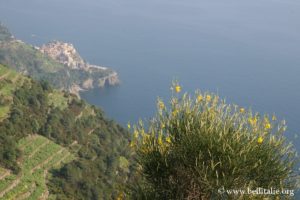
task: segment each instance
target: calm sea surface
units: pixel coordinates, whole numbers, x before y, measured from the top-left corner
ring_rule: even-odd
[[[82,94],[84,99],[103,108],[108,116],[123,124],[129,122],[136,122],[139,118],[148,119],[154,114],[156,98],[161,97],[166,100],[169,98],[171,81],[176,78],[180,81],[184,91],[192,92],[196,89],[212,91],[227,99],[228,102],[251,108],[262,113],[275,113],[279,119],[286,119],[288,126],[288,136],[300,151],[300,140],[297,136],[300,132],[300,0],[250,0],[246,1],[236,0],[191,0],[187,1],[177,0],[69,0],[0,0],[0,20],[7,25],[17,38],[36,45],[40,45],[54,39],[61,40],[73,43],[83,57],[91,63],[112,67],[119,72],[122,83],[119,87],[93,90]]]

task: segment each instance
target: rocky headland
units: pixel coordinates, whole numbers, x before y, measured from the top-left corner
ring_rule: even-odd
[[[72,44],[60,41],[53,41],[39,47],[28,44],[14,37],[4,25],[0,23],[0,64],[10,66],[10,68],[25,75],[29,76],[37,80],[42,80],[50,83],[53,87],[57,89],[71,92],[79,96],[79,92],[82,90],[89,90],[95,88],[99,88],[107,86],[114,86],[120,83],[117,72],[109,68],[90,64],[83,59]]]
[[[83,59],[82,58],[75,48],[73,44],[59,41],[52,41],[38,48],[42,53],[48,56],[62,64],[72,70],[78,70],[83,71],[91,75],[86,79],[79,84],[74,83],[69,89],[70,92],[78,95],[80,90],[89,90],[97,87],[101,88],[107,86],[114,86],[119,84],[120,82],[117,72],[109,68],[101,66],[95,65],[90,64]],[[97,76],[93,76],[93,74],[102,74],[102,77]]]

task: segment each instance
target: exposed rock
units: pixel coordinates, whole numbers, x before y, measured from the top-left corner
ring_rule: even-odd
[[[69,90],[70,93],[75,94],[79,99],[80,97],[80,93],[79,95],[80,91],[83,91],[84,89],[78,85],[77,84],[73,84]]]
[[[109,85],[110,86],[114,86],[120,84],[120,83],[117,73],[113,73],[109,75],[98,80],[98,87],[104,87]]]
[[[90,79],[85,80],[82,85],[83,87],[83,89],[88,89],[93,88],[93,79],[89,78]]]

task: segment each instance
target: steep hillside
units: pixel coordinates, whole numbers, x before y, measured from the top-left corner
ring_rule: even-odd
[[[17,88],[22,86],[25,82],[29,83],[29,78],[22,76],[16,72],[9,69],[0,65],[0,121],[8,116],[9,112],[10,106],[13,100],[12,95],[13,97],[13,93]]]
[[[41,48],[32,46],[14,38],[7,28],[0,24],[0,64],[8,65],[13,69],[25,75],[29,75],[37,80],[46,80],[56,88],[68,91],[78,95],[80,90],[89,89],[96,87],[103,87],[109,85],[115,85],[119,84],[118,74],[111,69],[88,64],[80,56],[76,50],[71,44],[60,42],[52,42],[41,47]]]
[[[52,199],[109,199],[116,196],[119,190],[130,178],[130,170],[133,164],[128,146],[129,138],[129,133],[113,121],[106,119],[102,111],[86,103],[75,96],[52,89],[48,83],[35,81],[17,73],[4,66],[0,66],[1,119],[0,124],[0,179],[0,197],[6,198],[17,195],[34,195],[36,190],[40,188],[37,193],[41,195],[45,190],[46,184]],[[75,159],[61,166],[61,168],[52,169],[47,179],[41,178],[43,173],[52,167],[52,155],[57,154],[60,150],[71,153]],[[25,144],[31,136],[35,138],[30,140],[35,147],[31,147]],[[37,175],[30,173],[40,163],[44,163],[36,170]],[[46,147],[35,148],[42,144]],[[55,161],[59,157],[55,156]]]
[[[36,135],[32,135],[22,139],[18,143],[18,147],[22,152],[22,156],[20,160],[19,159],[20,170],[19,174],[13,174],[8,170],[2,169],[2,175],[0,179],[0,199],[47,199],[49,195],[46,183],[49,170],[57,168],[64,163],[70,162],[75,157],[70,153],[68,149],[56,144],[50,140],[42,136]]]

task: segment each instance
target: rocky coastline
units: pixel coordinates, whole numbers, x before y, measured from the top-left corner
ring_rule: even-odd
[[[57,61],[67,67],[71,70],[77,70],[86,72],[92,76],[86,78],[86,79],[79,83],[73,83],[69,88],[69,92],[77,95],[78,97],[80,91],[90,90],[94,88],[102,88],[108,86],[115,86],[120,84],[119,76],[117,72],[109,68],[101,66],[90,64],[83,59],[75,48],[73,44],[59,41],[53,41],[39,47],[36,47],[39,51]],[[104,74],[100,77],[93,77],[92,74]]]

